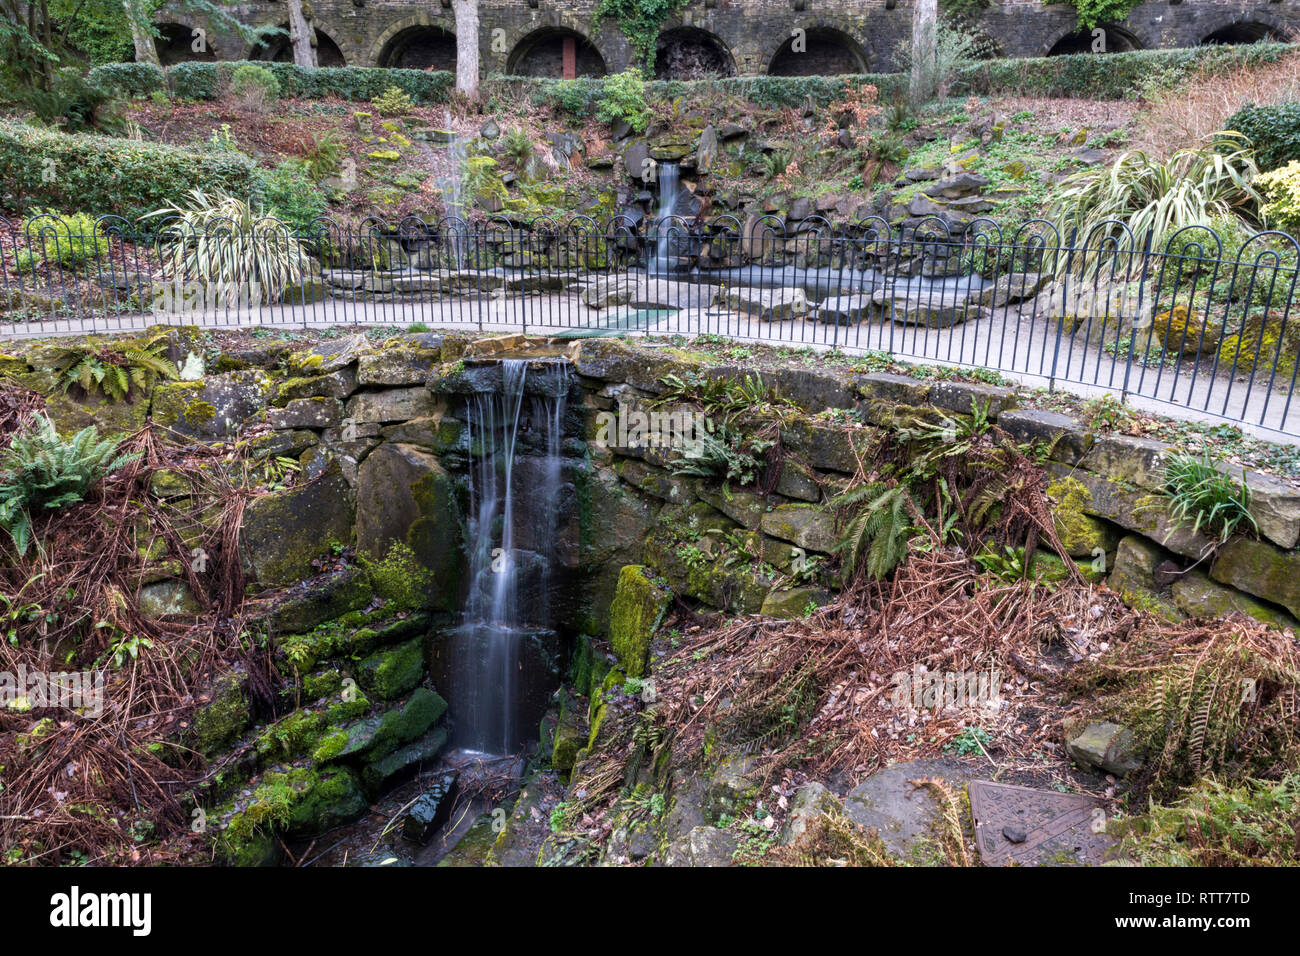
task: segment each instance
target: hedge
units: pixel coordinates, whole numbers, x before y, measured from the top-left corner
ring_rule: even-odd
[[[133,218],[163,206],[167,200],[178,200],[194,186],[251,196],[259,183],[256,164],[246,156],[222,152],[200,152],[192,149],[86,134],[69,134],[0,120],[0,208],[50,207],[67,212],[80,210]]]
[[[162,68],[152,63],[116,63],[97,66],[90,70],[89,79],[91,83],[127,96],[143,95],[166,88],[166,77]]]
[[[289,63],[254,61],[254,65],[270,70],[279,82],[282,96],[307,99],[337,98],[366,103],[394,86],[408,93],[418,104],[438,104],[447,102],[454,87],[454,75],[445,71],[429,72],[411,69],[352,67],[328,67],[308,68]],[[218,98],[226,88],[234,71],[245,63],[238,61],[224,62],[184,62],[166,69],[167,84],[175,95],[186,99],[207,100]]]
[[[1300,160],[1300,104],[1295,102],[1269,106],[1248,105],[1237,112],[1226,121],[1224,128],[1237,131],[1247,136],[1256,152],[1255,158],[1260,169],[1266,171],[1277,169],[1294,160]]]

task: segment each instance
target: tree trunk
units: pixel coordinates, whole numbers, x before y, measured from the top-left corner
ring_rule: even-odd
[[[456,39],[456,91],[470,101],[477,101],[479,90],[479,33],[478,0],[452,0]]]
[[[304,12],[302,0],[287,0],[290,37],[293,53],[293,61],[297,66],[313,67],[317,65],[315,32]]]
[[[160,65],[156,42],[149,26],[149,20],[137,0],[123,0],[123,5],[131,32],[136,62]]]
[[[937,12],[937,0],[915,0],[912,23],[910,92],[912,101],[918,104],[926,102],[933,96],[936,70]]]

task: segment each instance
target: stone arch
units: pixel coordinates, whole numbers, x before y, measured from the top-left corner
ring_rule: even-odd
[[[1212,27],[1204,32],[1197,45],[1221,44],[1226,45],[1245,44],[1268,41],[1288,41],[1295,35],[1294,28],[1266,13],[1253,11],[1249,13],[1228,14],[1211,21]]]
[[[1051,56],[1093,52],[1094,30],[1067,28],[1057,35],[1053,42],[1048,45],[1044,55]],[[1132,30],[1112,23],[1099,26],[1104,32],[1105,49],[1097,52],[1109,53],[1134,51],[1147,48],[1147,43]]]
[[[715,33],[693,26],[679,26],[662,31],[656,43],[655,79],[688,80],[712,76],[730,77],[736,74],[735,59],[725,43]]]
[[[188,61],[212,61],[218,59],[218,52],[209,30],[204,38],[205,50],[200,52],[193,50],[195,27],[174,22],[167,22],[154,24],[160,35],[154,40],[161,65],[166,66]]]
[[[245,52],[244,59],[251,60],[282,62],[293,62],[292,46],[289,37],[289,23],[282,23],[278,25],[284,33],[270,38],[264,43],[256,42],[249,45]],[[338,44],[325,29],[313,22],[317,43],[317,64],[323,67],[341,67],[346,65],[346,58]]]
[[[607,74],[606,61],[593,42],[579,30],[567,26],[549,25],[535,29],[521,37],[513,46],[506,60],[507,75],[554,77],[564,77],[564,64],[567,56],[572,55],[575,76],[599,77]]]
[[[835,21],[819,20],[796,26],[767,59],[767,74],[772,75],[801,76],[864,73],[868,71],[870,59],[864,48],[849,32]],[[795,52],[796,30],[802,30],[806,46],[803,52]]]
[[[430,67],[455,72],[455,35],[450,18],[439,19],[422,12],[393,23],[383,31],[370,47],[367,62],[376,66],[405,66],[422,69]]]

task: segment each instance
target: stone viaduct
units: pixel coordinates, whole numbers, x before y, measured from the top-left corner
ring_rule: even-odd
[[[659,40],[657,72],[660,78],[691,79],[706,75],[741,76],[887,72],[894,68],[895,51],[910,29],[912,0],[689,0],[679,16],[663,24]],[[542,76],[599,75],[621,71],[629,65],[632,50],[617,22],[594,15],[599,0],[481,0],[479,41],[483,72]],[[455,59],[454,21],[449,0],[307,0],[321,64],[454,69]],[[1123,22],[1105,27],[1105,51],[1193,46],[1206,43],[1241,43],[1292,38],[1300,29],[1300,0],[1149,0],[1137,6]],[[1065,3],[1045,4],[1039,0],[992,0],[981,13],[976,29],[989,53],[1005,56],[1041,56],[1090,50],[1094,37],[1079,29],[1073,7]],[[205,23],[168,20],[165,11],[158,20],[164,36],[158,43],[164,65],[188,59],[290,59],[287,38],[264,45],[249,45],[235,32],[208,28],[206,52],[193,53],[192,31]],[[258,0],[231,8],[245,24],[288,26],[285,5],[277,0]]]

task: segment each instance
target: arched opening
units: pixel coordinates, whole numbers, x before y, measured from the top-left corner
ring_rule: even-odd
[[[216,59],[216,54],[207,35],[205,30],[175,23],[166,23],[156,25],[160,35],[155,41],[160,62],[164,67],[185,61],[211,61]]]
[[[712,76],[717,77],[728,77],[736,75],[732,57],[719,38],[708,32],[697,28],[683,27],[666,31],[659,36],[656,48],[655,75],[658,80],[694,80]]]
[[[843,32],[830,28],[816,27],[795,31],[773,57],[768,70],[770,76],[802,76],[867,73],[868,58],[860,44]]]
[[[514,47],[507,60],[507,73],[511,75],[526,76],[572,78],[581,76],[594,77],[604,76],[607,72],[603,57],[588,39],[576,31],[563,28],[544,28],[527,35]]]
[[[384,46],[377,59],[377,65],[383,67],[422,69],[431,69],[452,72],[456,70],[456,41],[453,33],[437,26],[414,26],[398,32]]]
[[[1127,31],[1112,25],[1108,25],[1090,30],[1081,30],[1064,36],[1049,49],[1047,56],[1065,55],[1084,53],[1104,53],[1127,52],[1144,48],[1138,38]]]
[[[254,60],[281,62],[293,62],[293,53],[288,24],[281,24],[280,28],[284,33],[270,38],[264,43],[255,45],[249,53],[249,59]],[[346,65],[344,56],[336,42],[320,29],[315,28],[317,65],[324,67],[341,67]]]
[[[1200,41],[1200,45],[1232,45],[1249,44],[1258,42],[1286,40],[1287,38],[1273,28],[1261,23],[1248,21],[1227,25],[1207,35]]]

